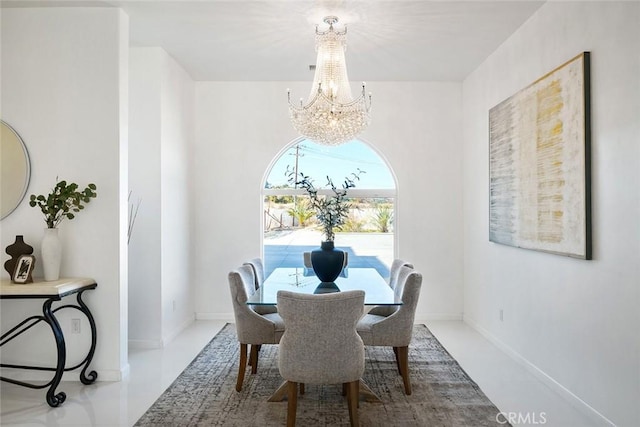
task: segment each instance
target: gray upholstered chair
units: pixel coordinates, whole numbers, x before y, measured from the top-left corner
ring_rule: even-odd
[[[401,297],[403,304],[392,314],[388,316],[383,316],[372,314],[365,314],[358,323],[357,330],[366,345],[379,346],[389,346],[393,348],[399,372],[403,378],[404,388],[407,395],[411,395],[411,388],[408,365],[408,350],[411,340],[416,308],[419,297],[422,280],[422,275],[410,267],[402,266],[399,271],[397,283],[394,292]]]
[[[323,384],[343,384],[346,389],[351,425],[359,425],[357,411],[360,379],[364,371],[364,345],[356,330],[356,325],[364,310],[364,291],[348,291],[337,293],[314,295],[302,294],[279,290],[277,297],[279,311],[286,325],[286,330],[280,343],[278,365],[281,375],[288,383],[288,403],[287,426],[295,426],[298,383]]]
[[[400,259],[394,259],[390,268],[389,286],[393,289],[395,289],[397,283],[400,270],[402,266],[406,266],[414,269],[414,265],[404,260]]]
[[[263,283],[265,278],[264,275],[264,266],[262,260],[259,258],[254,258],[249,261],[244,263],[243,265],[249,265],[253,268],[254,277],[255,289],[258,289]]]
[[[253,269],[255,289],[257,290],[263,284],[265,277],[263,261],[259,258],[254,258],[247,262],[242,265],[249,265]],[[277,307],[272,305],[264,305],[260,306],[255,306],[254,309],[258,314],[266,314],[277,313]]]
[[[410,268],[414,268],[413,264],[407,262],[401,259],[395,259],[392,263],[390,270],[389,282],[388,282],[391,289],[395,290],[398,279],[399,272],[402,266],[406,266]],[[367,313],[373,315],[388,316],[396,312],[399,306],[375,306]]]
[[[236,390],[241,391],[247,363],[247,346],[251,344],[251,351],[249,363],[252,367],[252,374],[257,373],[258,353],[261,344],[278,344],[284,332],[284,323],[282,319],[277,313],[273,313],[261,315],[254,310],[252,306],[245,304],[248,299],[255,291],[253,269],[248,265],[244,265],[235,270],[230,272],[228,278],[234,312],[237,335],[240,343],[240,360]]]

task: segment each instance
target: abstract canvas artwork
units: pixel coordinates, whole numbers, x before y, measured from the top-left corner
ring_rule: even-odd
[[[590,173],[590,53],[585,51],[489,110],[490,182],[489,235],[492,242],[591,260]]]

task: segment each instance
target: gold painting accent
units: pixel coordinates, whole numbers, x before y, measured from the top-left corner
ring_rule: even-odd
[[[524,89],[489,110],[490,154],[490,197],[489,230],[490,240],[497,243],[587,259],[591,259],[590,182],[589,148],[590,142],[589,103],[589,53],[585,52],[557,68]]]

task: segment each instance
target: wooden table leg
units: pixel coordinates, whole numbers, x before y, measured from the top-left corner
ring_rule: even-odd
[[[288,390],[288,382],[284,381],[273,394],[269,397],[268,402],[280,402],[286,399],[287,398]]]
[[[370,388],[362,379],[359,382],[359,398],[364,401],[372,403],[382,403],[382,401]]]
[[[382,403],[382,401],[369,387],[362,379],[359,382],[359,400],[376,403]],[[269,397],[268,402],[279,402],[283,401],[287,399],[287,381],[284,381],[273,394]]]

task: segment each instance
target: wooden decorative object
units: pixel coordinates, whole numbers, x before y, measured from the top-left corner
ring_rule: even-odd
[[[34,251],[33,247],[24,242],[22,235],[17,235],[14,243],[6,247],[5,252],[12,257],[4,263],[4,267],[8,274],[12,277],[13,276],[18,259],[21,255],[31,255]]]

